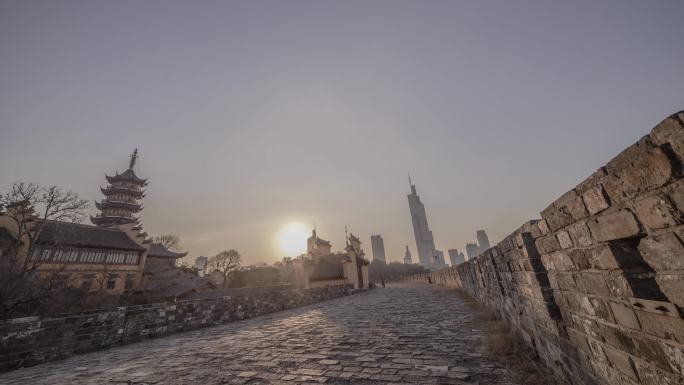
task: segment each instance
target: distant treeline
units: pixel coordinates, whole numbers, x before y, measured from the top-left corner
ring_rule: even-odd
[[[386,264],[380,261],[375,260],[370,263],[369,269],[370,281],[378,283],[383,279],[386,281],[390,281],[400,277],[429,272],[423,266],[415,264],[407,264],[396,262]]]

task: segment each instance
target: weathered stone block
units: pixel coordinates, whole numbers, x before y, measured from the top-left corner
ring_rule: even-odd
[[[606,356],[611,365],[622,373],[628,376],[633,380],[638,380],[635,366],[630,356],[625,353],[608,346],[604,346],[603,349]]]
[[[638,250],[634,249],[633,244],[626,244],[618,242],[607,244],[603,244],[590,250],[590,263],[593,268],[602,270],[623,269],[629,269],[635,267],[643,267],[644,264]]]
[[[544,220],[545,219],[551,231],[555,231],[572,223],[588,216],[588,213],[583,201],[577,194],[575,190],[571,190],[562,196],[540,214]]]
[[[562,249],[566,249],[572,247],[573,243],[569,236],[568,232],[562,230],[557,232],[557,238],[559,242],[559,244]]]
[[[656,281],[660,289],[670,302],[671,302],[682,308],[684,307],[684,276],[681,274],[656,274]]]
[[[576,270],[584,270],[592,268],[590,262],[591,251],[584,249],[574,249],[569,252],[569,257],[575,267]]]
[[[684,161],[684,129],[682,126],[682,119],[684,119],[684,113],[680,112],[679,114],[674,114],[664,120],[653,129],[650,135],[654,143],[660,146],[668,146],[677,156],[680,162]]]
[[[635,360],[635,362],[639,376],[642,385],[680,385],[684,382],[684,378],[681,377],[669,371],[665,371],[655,366],[650,364],[643,360]]]
[[[610,302],[609,305],[617,323],[620,325],[631,329],[640,330],[640,326],[639,322],[635,313],[632,309],[631,304],[629,305],[624,303]]]
[[[575,275],[575,279],[577,283],[577,285],[583,293],[598,295],[609,296],[611,293],[605,279],[605,275],[601,273],[587,272],[582,272]]]
[[[592,215],[597,214],[609,208],[610,204],[609,199],[602,185],[598,185],[589,189],[582,194],[582,198],[587,208],[588,212]]]
[[[635,202],[634,209],[638,217],[640,222],[650,229],[655,230],[673,226],[681,222],[681,216],[679,212],[665,196],[661,195],[653,195]]]
[[[575,246],[587,247],[592,245],[593,243],[590,231],[585,221],[579,221],[567,227],[568,234],[569,234]]]
[[[553,252],[561,249],[560,244],[557,238],[553,235],[549,235],[540,238],[535,241],[536,248],[540,254],[545,254]]]
[[[641,233],[641,229],[639,224],[633,214],[629,211],[625,209],[606,214],[593,218],[588,221],[588,226],[595,239],[601,242],[627,238],[635,236]]]
[[[684,245],[681,240],[676,234],[671,232],[656,236],[648,237],[644,238],[639,242],[638,249],[645,262],[656,271],[684,269]]]
[[[680,343],[684,343],[684,319],[655,314],[650,312],[636,311],[635,313],[639,320],[642,330],[645,332],[658,337],[671,340]]]
[[[574,270],[574,266],[567,253],[563,251],[559,251],[548,254],[546,257],[551,260],[552,266],[555,271],[570,271]]]
[[[608,175],[605,179],[604,186],[613,204],[620,204],[642,193],[664,185],[670,180],[673,170],[669,159],[665,153],[653,143],[649,137],[645,137],[634,145],[628,148],[608,163],[607,168]]]

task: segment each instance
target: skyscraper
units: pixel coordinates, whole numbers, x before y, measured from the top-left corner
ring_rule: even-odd
[[[477,243],[467,243],[466,246],[466,252],[469,260],[473,259],[479,255],[479,247]]]
[[[485,231],[486,230],[477,230],[476,233],[478,244],[479,250],[478,254],[482,253],[490,248],[490,245],[488,237]]]
[[[412,260],[411,253],[410,253],[408,245],[407,244],[404,259],[404,264],[412,264]]]
[[[417,194],[415,185],[413,185],[409,176],[411,192],[408,196],[408,200],[416,243],[419,260],[419,263],[427,268],[433,268],[442,267],[443,263],[439,263],[438,256],[434,242],[433,235],[429,228],[427,221],[426,213],[424,205]]]
[[[448,253],[450,260],[451,266],[455,266],[459,264],[464,262],[465,260],[463,253],[458,253],[460,252],[456,249],[450,249],[449,248]]]
[[[381,261],[382,263],[386,263],[384,244],[382,237],[379,235],[371,235],[371,244],[373,257],[373,261]]]

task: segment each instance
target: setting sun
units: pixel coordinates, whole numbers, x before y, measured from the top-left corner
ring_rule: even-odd
[[[288,224],[280,230],[278,237],[278,246],[281,252],[288,256],[295,256],[306,252],[306,242],[309,235],[305,226],[300,223],[293,222]]]

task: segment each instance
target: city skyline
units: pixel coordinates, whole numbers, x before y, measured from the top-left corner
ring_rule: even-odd
[[[644,131],[684,105],[678,79],[684,51],[675,49],[684,31],[680,18],[684,3],[663,1],[656,6],[638,2],[578,2],[554,4],[495,2],[434,2],[426,5],[407,1],[349,2],[324,5],[301,1],[265,6],[254,3],[156,1],[142,2],[32,2],[0,1],[0,85],[0,189],[20,180],[71,189],[91,203],[91,215],[98,213],[93,203],[102,199],[103,173],[126,169],[131,151],[138,147],[137,176],[149,178],[141,221],[149,234],[178,234],[189,259],[231,248],[239,249],[248,263],[274,262],[283,256],[277,237],[292,222],[309,228],[313,222],[333,245],[344,245],[344,225],[360,237],[368,249],[372,232],[382,233],[388,258],[400,259],[413,236],[404,196],[406,171],[411,173],[430,209],[430,227],[441,249],[464,248],[475,230],[486,228],[492,242],[501,240],[519,223],[539,216],[540,204],[556,199],[643,135]]]

